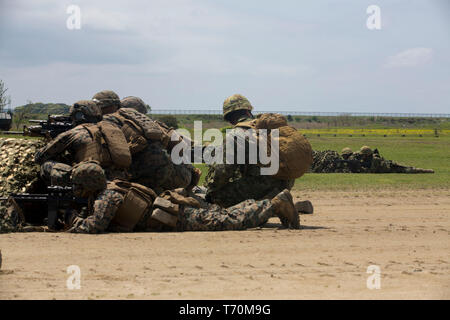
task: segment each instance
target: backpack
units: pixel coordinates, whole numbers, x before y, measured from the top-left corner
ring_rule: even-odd
[[[130,151],[127,142],[123,133],[121,130],[110,123],[103,121],[96,124],[84,124],[83,127],[89,131],[93,139],[93,141],[76,153],[76,161],[79,162],[91,159],[99,161],[104,166],[114,165],[118,168],[128,168],[131,164],[132,160]]]
[[[235,126],[239,127],[257,129],[268,129],[268,141],[271,141],[270,136],[271,129],[279,129],[279,136],[278,140],[279,144],[279,170],[274,176],[275,178],[285,180],[298,178],[308,171],[313,161],[312,154],[312,147],[306,138],[296,129],[288,125],[286,118],[280,114],[269,113],[261,114],[255,119],[251,121],[239,123]],[[270,144],[268,149],[270,151]]]
[[[169,128],[158,121],[153,120],[141,113],[133,109],[129,108],[122,108],[117,111],[122,117],[129,120],[138,126],[142,130],[144,135],[146,139],[153,141],[160,141],[165,148],[170,141]]]

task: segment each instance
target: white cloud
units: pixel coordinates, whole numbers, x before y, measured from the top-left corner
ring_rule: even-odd
[[[433,53],[433,49],[429,48],[418,47],[416,48],[411,48],[403,51],[395,55],[388,58],[386,65],[388,67],[413,67],[424,64],[430,61]]]

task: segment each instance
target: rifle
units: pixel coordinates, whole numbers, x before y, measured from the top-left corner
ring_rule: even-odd
[[[346,163],[351,171],[352,172],[357,173],[355,172],[360,172],[361,168],[361,162],[358,160],[354,159],[350,160],[346,159],[335,159],[336,163]]]
[[[36,123],[39,125],[29,126],[30,127],[24,126],[23,133],[25,136],[40,137],[44,137],[50,140],[53,139],[60,134],[73,128],[72,120],[71,120],[70,116],[60,115],[48,115],[48,120],[29,120],[30,123]]]
[[[82,205],[87,205],[88,203],[87,199],[82,199],[74,197],[72,187],[49,186],[51,187],[47,187],[48,193],[46,194],[13,193],[6,197],[0,198],[0,201],[12,201],[19,206],[20,210],[19,211],[35,212],[37,207],[43,211],[46,210],[47,214],[47,225],[50,229],[55,230],[57,229],[58,215],[58,210],[63,210],[67,213],[71,209],[73,209]],[[68,217],[67,214],[64,214],[64,220],[66,221]],[[26,218],[22,215],[23,221]]]

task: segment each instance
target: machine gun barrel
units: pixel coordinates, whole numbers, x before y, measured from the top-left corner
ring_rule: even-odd
[[[55,138],[60,134],[73,128],[73,125],[70,116],[64,115],[48,115],[48,120],[36,120],[38,119],[27,120],[31,123],[34,123],[38,125],[26,127],[28,126],[24,126],[23,133],[24,136],[44,137],[50,140]]]
[[[7,201],[12,199],[22,208],[27,205],[35,203],[39,203],[46,206],[47,211],[47,225],[50,229],[55,230],[57,226],[58,216],[58,210],[72,208],[77,205],[87,205],[87,199],[77,198],[73,195],[73,191],[71,187],[66,187],[52,186],[47,188],[48,194],[13,193],[8,196],[10,197],[4,197],[0,198],[0,201]]]

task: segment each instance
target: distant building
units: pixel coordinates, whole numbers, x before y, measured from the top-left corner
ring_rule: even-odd
[[[0,130],[5,131],[7,131],[11,129],[12,123],[12,113],[10,112],[0,112]]]

